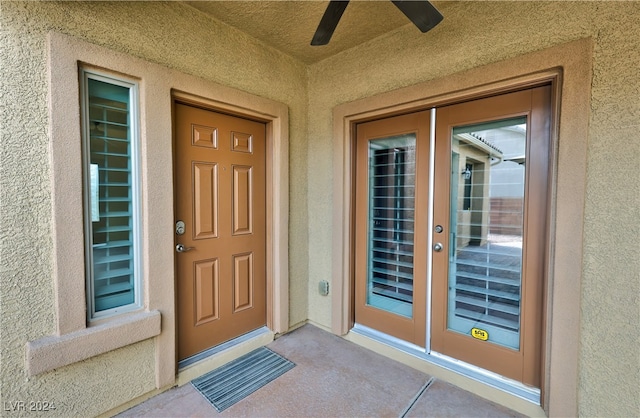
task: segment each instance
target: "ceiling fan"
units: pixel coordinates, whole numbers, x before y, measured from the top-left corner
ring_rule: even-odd
[[[443,18],[442,14],[427,0],[391,0],[394,5],[404,13],[423,33],[428,31],[437,25]],[[328,5],[311,42],[311,46],[325,45],[329,42],[337,25],[349,2],[350,1],[331,0]]]

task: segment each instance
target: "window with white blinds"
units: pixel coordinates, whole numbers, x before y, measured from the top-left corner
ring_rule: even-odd
[[[415,134],[369,141],[369,210],[368,285],[367,304],[407,317],[412,317],[414,256],[415,171],[415,158],[416,142]]]
[[[83,142],[85,189],[85,226],[88,314],[90,319],[137,308],[140,304],[139,227],[137,157],[138,133],[137,128],[137,87],[135,83],[88,71],[83,71],[82,95],[83,115]]]
[[[521,294],[523,241],[523,219],[525,188],[526,119],[524,117],[472,126],[454,128],[452,142],[451,215],[451,234],[449,277],[449,299],[448,328],[467,334],[473,327],[487,331],[490,341],[514,349],[519,349],[520,335]]]

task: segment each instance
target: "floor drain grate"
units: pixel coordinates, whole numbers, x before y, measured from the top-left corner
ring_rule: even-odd
[[[265,347],[261,347],[196,379],[192,380],[192,385],[215,407],[217,411],[221,412],[293,368],[295,364],[269,349]]]

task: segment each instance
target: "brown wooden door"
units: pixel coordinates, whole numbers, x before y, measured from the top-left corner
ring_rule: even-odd
[[[442,247],[433,253],[432,318],[431,350],[438,352],[536,387],[540,387],[543,321],[543,289],[546,260],[545,253],[546,243],[550,147],[550,87],[546,86],[445,107],[437,109],[436,131],[434,223],[443,227],[442,232],[433,231],[433,241]]]
[[[178,345],[178,356],[181,360],[228,340],[265,325],[266,319],[266,287],[265,146],[265,124],[223,114],[175,102],[175,222],[184,222],[184,233],[176,232]]]
[[[355,318],[357,322],[420,346],[425,346],[426,288],[426,277],[427,267],[425,254],[427,234],[427,205],[430,119],[427,111],[359,124],[357,128],[356,155],[355,245],[356,306]]]

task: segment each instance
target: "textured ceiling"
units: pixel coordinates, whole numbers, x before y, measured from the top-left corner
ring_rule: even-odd
[[[313,63],[377,37],[411,22],[389,1],[351,1],[345,11],[328,46],[310,46],[310,42],[329,1],[304,1],[188,1],[187,4],[209,15],[250,35],[275,48],[308,64]],[[423,35],[416,27],[416,36]]]

